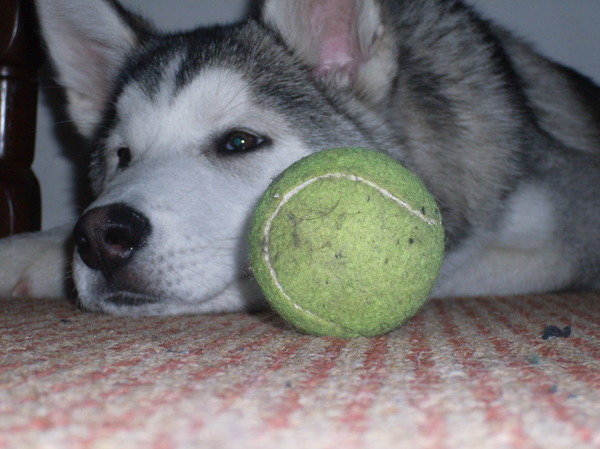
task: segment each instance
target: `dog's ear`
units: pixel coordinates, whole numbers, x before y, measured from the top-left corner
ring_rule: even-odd
[[[313,71],[316,77],[334,88],[352,88],[373,101],[385,96],[390,78],[389,74],[394,68],[394,55],[393,40],[386,31],[381,14],[381,7],[376,0],[265,0],[262,9],[262,20],[277,32],[286,43]]]
[[[106,106],[114,80],[126,56],[137,43],[137,35],[133,25],[137,20],[113,0],[37,0],[37,9],[43,37],[47,45],[48,51],[58,76],[58,81],[66,90],[70,116],[83,136],[90,137]]]

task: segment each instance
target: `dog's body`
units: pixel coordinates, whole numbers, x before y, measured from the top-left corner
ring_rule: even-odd
[[[418,175],[438,200],[446,229],[447,252],[436,296],[527,293],[571,288],[600,289],[600,91],[591,81],[564,67],[544,59],[507,32],[477,16],[473,10],[456,0],[304,0],[266,0],[258,20],[162,36],[109,0],[37,0],[44,37],[69,100],[70,114],[81,132],[95,142],[91,178],[97,198],[76,226],[73,274],[81,304],[87,309],[119,314],[156,314],[242,310],[253,307],[262,300],[247,270],[245,233],[254,205],[272,178],[300,157],[328,147],[355,146],[376,148],[393,156]],[[62,260],[64,236],[40,234],[11,238],[0,244],[0,293],[46,295],[62,292]]]

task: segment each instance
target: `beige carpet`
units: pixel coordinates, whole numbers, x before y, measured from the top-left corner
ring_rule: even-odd
[[[573,295],[431,301],[409,324],[381,338],[344,340],[306,336],[289,329],[272,314],[247,315],[241,314],[130,319],[82,313],[63,300],[32,301],[0,300],[0,448],[124,448],[306,449],[402,448],[463,449],[508,448],[580,449],[600,447],[600,295]],[[540,337],[546,325],[572,326],[571,337],[544,340]]]

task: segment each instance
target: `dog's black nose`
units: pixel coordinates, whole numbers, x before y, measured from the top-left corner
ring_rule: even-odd
[[[84,263],[92,269],[101,271],[107,275],[125,264],[134,256],[135,252],[144,246],[151,232],[151,226],[149,221],[144,215],[132,208],[123,204],[115,204],[89,210],[80,218],[74,229],[74,240],[79,254]]]

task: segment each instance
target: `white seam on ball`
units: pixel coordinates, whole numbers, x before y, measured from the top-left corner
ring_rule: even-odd
[[[272,223],[281,209],[291,198],[314,182],[322,179],[333,178],[344,178],[356,182],[360,182],[364,183],[380,192],[383,196],[393,201],[424,222],[429,225],[436,225],[440,222],[427,217],[419,211],[412,208],[409,204],[394,196],[393,194],[374,183],[358,176],[342,173],[329,173],[324,175],[319,176],[309,179],[296,187],[286,194],[285,194],[275,210],[268,220],[264,229],[264,241],[263,250],[268,268],[277,288],[294,307],[316,318],[334,326],[339,327],[339,325],[326,320],[303,308],[296,304],[285,291],[279,281],[275,271],[272,266],[271,261],[268,244]]]

